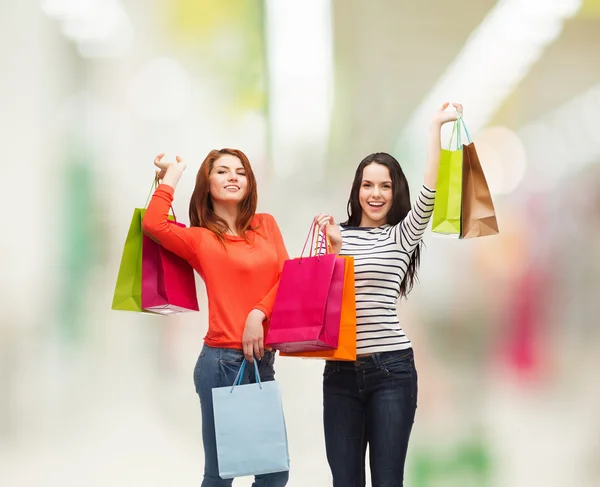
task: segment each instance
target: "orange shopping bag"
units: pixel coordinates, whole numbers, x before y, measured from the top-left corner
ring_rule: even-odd
[[[341,316],[340,321],[340,331],[338,345],[337,349],[326,349],[317,351],[307,352],[284,353],[280,351],[281,356],[324,359],[330,360],[351,361],[356,361],[356,305],[355,288],[354,257],[341,256],[345,261]]]

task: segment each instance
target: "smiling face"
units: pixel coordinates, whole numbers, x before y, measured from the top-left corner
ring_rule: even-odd
[[[389,170],[386,166],[374,162],[364,167],[362,177],[359,193],[359,200],[362,211],[360,226],[365,227],[375,227],[383,225],[387,223],[387,215],[391,207],[393,194],[392,187],[392,182]]]
[[[209,189],[210,195],[214,203],[223,204],[236,204],[240,203],[246,194],[248,183],[246,172],[239,158],[229,154],[225,154],[214,161],[214,164],[209,175]]]

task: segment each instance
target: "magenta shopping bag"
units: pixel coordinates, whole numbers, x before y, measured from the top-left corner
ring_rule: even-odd
[[[285,261],[265,342],[269,346],[287,353],[315,351],[338,348],[345,267],[345,260],[332,253],[323,255],[312,256],[312,250],[309,257],[303,257],[306,242],[300,258]],[[314,221],[310,231],[314,234]]]
[[[168,314],[199,310],[193,268],[186,260],[167,250],[144,233],[142,247],[142,309],[153,313]],[[169,224],[181,226],[186,225],[170,220]]]

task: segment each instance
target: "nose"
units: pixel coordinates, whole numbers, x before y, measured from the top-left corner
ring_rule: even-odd
[[[237,174],[235,173],[230,173],[228,180],[234,182],[232,181],[237,181],[238,177],[237,179]]]
[[[380,197],[381,193],[380,188],[376,186],[373,190],[373,196],[377,198]]]

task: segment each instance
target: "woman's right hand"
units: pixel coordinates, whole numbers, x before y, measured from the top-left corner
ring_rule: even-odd
[[[327,235],[328,236],[334,253],[339,254],[342,244],[342,236],[339,227],[335,223],[333,216],[326,214],[320,214],[315,217],[315,221],[318,226],[320,232],[326,227]]]
[[[175,184],[180,177],[181,173],[186,169],[186,165],[178,155],[176,158],[176,162],[168,162],[162,160],[165,154],[163,153],[156,156],[154,160],[154,165],[159,168],[156,172],[158,180],[164,180],[168,173],[176,178]],[[171,182],[162,181],[168,184]]]
[[[433,126],[437,129],[446,123],[456,121],[458,117],[458,112],[462,117],[463,113],[463,108],[461,104],[457,103],[452,103],[446,102],[435,112],[431,122]],[[453,110],[445,111],[452,104]]]

